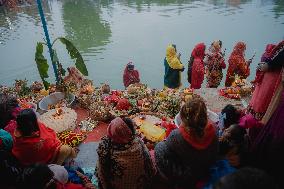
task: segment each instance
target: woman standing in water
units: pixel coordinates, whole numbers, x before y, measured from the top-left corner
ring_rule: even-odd
[[[177,54],[176,45],[174,45],[170,44],[167,48],[166,52],[166,56],[164,60],[165,73],[164,78],[164,86],[168,88],[175,89],[180,87],[181,85],[181,73],[184,69],[184,67],[180,60],[181,53]]]
[[[225,69],[226,67],[225,61],[224,58],[224,53],[221,52],[222,45],[222,41],[218,40],[212,43],[209,49],[209,52],[210,53],[206,54],[205,64],[207,68],[207,73],[206,77],[207,81],[207,87],[212,88],[217,88],[220,84],[221,81],[223,77],[222,69]]]
[[[252,59],[250,59],[247,61],[245,60],[245,56],[246,44],[243,42],[238,42],[235,46],[232,53],[231,54],[228,61],[229,62],[229,66],[227,72],[225,84],[226,87],[230,87],[235,80],[235,76],[237,75],[242,79],[246,79],[250,74],[250,68],[249,68],[252,61]]]
[[[205,71],[204,64],[203,60],[205,56],[205,49],[206,47],[204,43],[200,43],[196,45],[191,54],[191,55],[188,66],[188,81],[191,85],[191,88],[196,89],[200,89],[203,82],[204,78]]]

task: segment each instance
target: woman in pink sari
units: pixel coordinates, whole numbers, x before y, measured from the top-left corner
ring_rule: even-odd
[[[196,89],[200,89],[204,79],[205,69],[203,59],[204,61],[205,53],[205,49],[206,47],[204,43],[200,43],[196,45],[192,52],[191,57],[189,62],[188,73],[188,80],[190,84],[191,82],[191,88]]]
[[[284,121],[284,92],[283,88],[284,84],[284,74],[283,70],[284,62],[284,41],[281,41],[269,54],[269,59],[265,64],[260,66],[261,70],[282,70],[278,75],[277,81],[276,85],[272,83],[269,84],[276,88],[273,94],[271,91],[266,94],[271,96],[271,99],[267,109],[262,119],[262,123],[265,125],[262,127],[254,141],[252,140],[251,151],[253,158],[253,163],[258,167],[264,169],[268,173],[274,177],[280,186],[279,188],[284,188],[283,180],[284,176],[281,172],[283,172],[284,168],[284,162],[283,164],[284,154],[283,148],[284,144],[284,129],[283,125]],[[269,72],[265,72],[262,82],[266,82],[264,81],[265,75]]]
[[[255,89],[251,100],[249,104],[248,110],[256,119],[261,120],[265,114],[267,110],[273,96],[281,83],[281,60],[280,62],[272,61],[271,60],[272,55],[276,53],[277,49],[281,46],[283,46],[284,42],[282,42],[276,46],[272,44],[268,44],[264,53],[262,56],[261,61],[262,62],[259,67],[259,68],[256,73],[256,78],[254,82],[255,86]]]

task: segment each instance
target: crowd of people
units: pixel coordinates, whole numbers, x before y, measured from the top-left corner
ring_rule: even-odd
[[[191,88],[196,89],[202,88],[201,87],[205,77],[207,81],[207,87],[212,88],[217,88],[220,84],[223,78],[223,71],[226,67],[225,58],[225,52],[226,48],[223,52],[222,49],[222,41],[217,40],[212,43],[207,52],[206,51],[206,46],[204,43],[200,43],[195,46],[188,61],[187,78]],[[246,79],[250,74],[250,65],[254,57],[254,56],[246,61],[245,56],[246,44],[243,42],[237,42],[228,60],[228,66],[225,83],[225,87],[230,87],[235,80],[236,75],[242,79]],[[168,88],[177,89],[181,87],[181,72],[183,72],[185,68],[180,59],[181,55],[180,53],[177,53],[177,49],[176,45],[170,44],[166,50],[166,56],[164,60],[164,67],[165,71],[164,78],[164,86]],[[130,61],[126,66],[124,71],[123,78],[124,86],[126,87],[134,83],[140,83],[139,71],[134,69],[134,64]],[[269,45],[265,53],[264,57],[268,57],[269,49],[271,52],[273,46]]]
[[[182,106],[180,112],[181,124],[169,134],[165,140],[158,143],[150,151],[137,133],[134,121],[127,117],[117,117],[110,122],[107,129],[107,135],[101,139],[97,152],[98,156],[97,166],[95,172],[98,179],[98,187],[102,189],[131,189],[172,188],[224,189],[231,188],[235,189],[268,188],[274,189],[283,187],[284,154],[284,93],[283,89],[284,81],[283,65],[284,61],[284,41],[274,45],[268,45],[259,66],[254,82],[256,86],[248,109],[240,110],[232,105],[228,105],[221,110],[219,124],[214,123],[208,119],[207,108],[203,99],[196,94]],[[69,172],[66,166],[78,154],[78,149],[62,144],[58,139],[55,132],[40,122],[32,109],[20,109],[15,98],[6,94],[0,94],[0,180],[1,188],[73,189],[78,188],[96,188],[86,176],[79,169],[73,172],[82,182],[75,183],[68,179]],[[188,72],[191,86],[199,88],[204,78],[204,64],[208,70],[206,77],[209,87],[218,87],[222,78],[222,69],[226,67],[221,49],[222,43],[217,41],[210,46],[210,54],[205,55],[205,47],[203,43],[196,45],[191,55]],[[184,68],[177,53],[175,45],[169,45],[164,62],[166,72],[165,77],[165,85],[170,88],[176,88],[180,86],[180,73]],[[249,73],[249,67],[250,61],[245,61],[244,57],[245,43],[238,42],[229,60],[229,70],[227,74],[226,85],[230,85],[235,73],[247,77]],[[131,83],[140,82],[138,71],[134,69],[134,65],[130,62],[126,66],[123,77],[126,88]],[[202,61],[207,55],[206,64]]]
[[[195,46],[191,54],[190,58],[188,62],[187,79],[189,83],[191,88],[196,89],[201,88],[205,75],[207,82],[207,87],[212,88],[217,88],[220,84],[222,80],[223,76],[222,70],[226,68],[225,60],[224,58],[226,50],[222,51],[222,41],[217,40],[212,43],[207,52],[206,51],[206,46],[204,43],[200,43]],[[226,76],[225,86],[227,87],[231,86],[237,74],[241,79],[246,79],[250,73],[250,65],[254,56],[248,60],[245,60],[245,56],[246,44],[243,42],[238,42],[235,46],[229,58],[228,62],[229,64]],[[167,47],[166,56],[164,62],[165,69],[164,82],[164,86],[168,88],[175,89],[181,87],[181,78],[180,74],[184,71],[184,67],[180,60],[180,53],[177,53],[176,45],[171,44]]]

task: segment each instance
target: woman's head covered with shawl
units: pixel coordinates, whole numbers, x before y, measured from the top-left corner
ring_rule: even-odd
[[[193,50],[191,54],[192,57],[194,58],[198,58],[203,59],[205,55],[205,51],[206,47],[204,43],[200,43],[196,45]]]
[[[135,133],[134,129],[134,125],[131,119],[127,118],[121,119],[123,118],[118,117],[114,119],[113,119],[109,125],[107,130],[107,134],[108,136],[112,141],[113,142],[119,144],[126,144],[130,142],[133,138],[134,133]]]
[[[168,61],[176,57],[176,46],[177,45],[169,44],[166,50],[166,57]]]
[[[244,55],[244,53],[246,49],[246,44],[243,42],[237,42],[237,43],[234,48],[232,54],[233,55]]]
[[[134,65],[132,61],[131,61],[128,63],[127,64],[125,68],[124,73],[128,72],[129,71],[133,71],[134,69]]]
[[[212,42],[210,49],[211,49],[217,52],[222,48],[222,41],[220,40],[216,40]]]

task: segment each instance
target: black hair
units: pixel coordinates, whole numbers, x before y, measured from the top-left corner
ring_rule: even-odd
[[[126,124],[128,126],[132,133],[132,135],[135,135],[136,131],[135,133],[135,125],[133,121],[131,121],[133,120],[127,117],[123,117],[122,119]]]
[[[0,129],[3,129],[9,122],[9,121],[13,119],[13,114],[12,116],[13,109],[17,107],[18,106],[18,102],[17,102],[16,98],[10,95],[4,94],[0,94]]]
[[[31,109],[25,109],[21,111],[17,117],[16,122],[17,120],[17,128],[21,133],[24,136],[29,136],[34,132],[39,131],[39,129],[37,119],[35,112]]]
[[[21,178],[21,182],[22,188],[27,188],[46,189],[56,189],[56,184],[54,180],[52,180],[54,176],[53,172],[51,171],[47,165],[43,164],[35,164],[25,169],[22,174]]]
[[[239,122],[240,117],[241,115],[240,113],[233,105],[229,104],[227,105],[223,108],[221,112],[222,114],[226,113],[226,118],[224,120],[224,127],[227,128],[231,125],[234,124],[238,124]]]
[[[230,132],[230,135],[224,140],[219,141],[219,155],[221,155],[222,156],[227,154],[232,148],[237,147],[238,147],[239,151],[239,153],[242,153],[242,151],[245,151],[248,144],[247,145],[246,134],[246,130],[238,125],[239,124],[234,124],[229,127],[232,128]]]
[[[242,168],[231,174],[227,175],[223,177],[214,185],[213,189],[255,189],[253,188],[260,189],[276,189],[277,187],[275,183],[271,177],[263,171],[258,169],[252,168],[247,168]]]
[[[222,42],[223,41],[219,40],[220,49],[222,46]]]
[[[176,45],[174,44],[171,45],[174,47],[175,51],[177,51]]]

